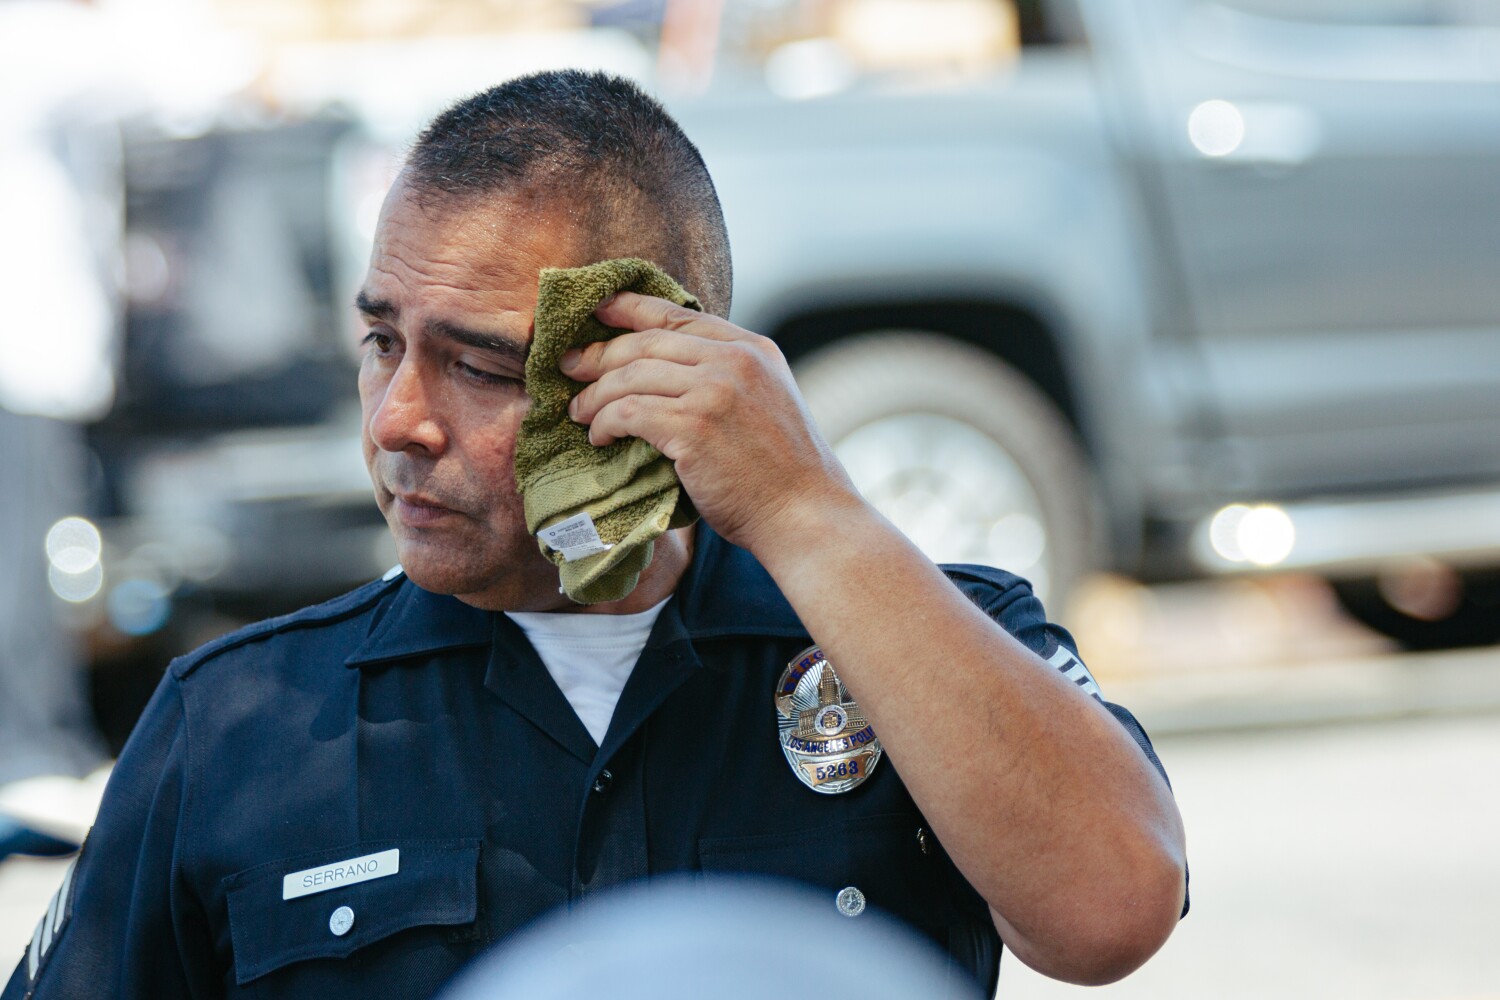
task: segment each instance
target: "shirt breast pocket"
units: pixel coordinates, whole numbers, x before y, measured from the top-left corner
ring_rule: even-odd
[[[747,874],[791,880],[825,893],[829,908],[856,917],[867,906],[889,913],[935,937],[945,938],[951,908],[941,872],[923,849],[925,831],[919,837],[920,819],[903,815],[839,821],[797,832],[705,839],[699,841],[700,862],[704,872],[718,874]]]
[[[259,996],[310,995],[320,987],[346,990],[356,967],[361,981],[378,985],[384,995],[427,995],[453,973],[473,954],[475,934],[461,933],[477,923],[478,839],[363,842],[292,857],[236,873],[225,880],[236,984]]]

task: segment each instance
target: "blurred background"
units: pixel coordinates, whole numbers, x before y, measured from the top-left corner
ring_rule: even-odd
[[[1188,823],[1195,909],[1159,958],[1108,993],[1120,996],[1500,998],[1500,854],[1500,116],[1500,3],[1487,0],[228,0],[0,0],[0,285],[10,314],[0,364],[0,781],[89,772],[118,751],[169,658],[241,624],[325,598],[380,575],[395,559],[359,456],[352,300],[382,197],[415,130],[453,99],[532,69],[574,65],[631,75],[663,98],[704,152],[725,206],[736,261],[735,322],[779,340],[820,423],[864,493],[937,559],[995,564],[1032,579],[1114,700],[1132,707],[1158,741]],[[59,862],[18,857],[0,865],[0,939],[20,950],[60,876]],[[1007,998],[1076,994],[1006,961],[1000,987]]]

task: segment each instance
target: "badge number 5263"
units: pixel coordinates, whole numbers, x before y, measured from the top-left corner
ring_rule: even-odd
[[[811,778],[814,787],[830,782],[861,778],[869,769],[871,754],[861,753],[849,758],[824,763],[815,761],[803,761],[801,765]]]
[[[859,772],[859,761],[856,759],[818,767],[815,770],[815,780],[819,782],[841,778],[857,776]]]

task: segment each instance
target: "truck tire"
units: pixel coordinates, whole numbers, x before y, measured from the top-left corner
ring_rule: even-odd
[[[1330,584],[1341,605],[1357,621],[1387,636],[1409,650],[1432,650],[1490,645],[1500,641],[1500,569],[1459,573],[1462,590],[1451,609],[1440,617],[1416,617],[1389,601],[1376,578],[1332,579]]]
[[[1067,419],[1044,393],[1009,364],[976,347],[943,336],[913,331],[879,331],[840,340],[797,361],[793,369],[815,420],[865,497],[936,561],[991,564],[1029,579],[1040,597],[1060,612],[1079,577],[1097,565],[1099,510],[1084,453]]]

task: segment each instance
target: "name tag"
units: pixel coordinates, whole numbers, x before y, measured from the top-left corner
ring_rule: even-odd
[[[399,849],[391,849],[377,853],[328,864],[288,874],[283,878],[283,899],[287,900],[396,874],[399,870]]]

